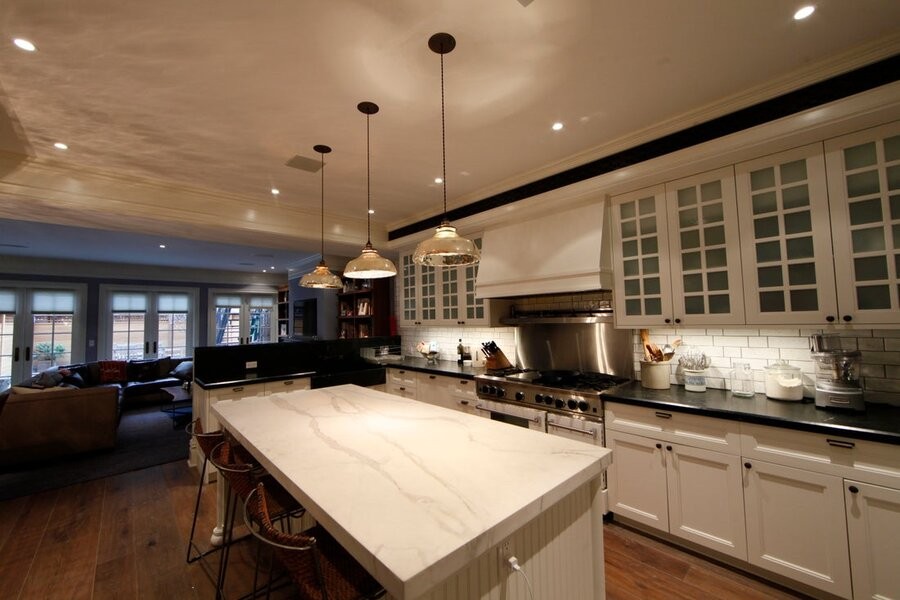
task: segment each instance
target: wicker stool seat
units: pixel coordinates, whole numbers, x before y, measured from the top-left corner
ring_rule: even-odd
[[[273,526],[271,508],[272,496],[263,484],[258,484],[255,491],[245,502],[244,518],[250,531],[264,543],[273,547],[276,556],[296,586],[300,598],[304,600],[362,600],[382,597],[386,592],[375,579],[319,525],[298,534],[284,532]]]

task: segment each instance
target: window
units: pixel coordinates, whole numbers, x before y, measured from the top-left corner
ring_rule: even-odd
[[[212,318],[215,322],[209,329],[213,336],[212,345],[232,345],[274,342],[274,327],[276,299],[275,292],[270,293],[212,293]]]
[[[160,291],[134,287],[101,286],[101,297],[106,307],[104,311],[107,317],[101,325],[101,341],[100,356],[121,360],[141,359],[167,356],[178,357],[188,357],[192,354],[195,336],[193,325],[197,293],[193,289]]]

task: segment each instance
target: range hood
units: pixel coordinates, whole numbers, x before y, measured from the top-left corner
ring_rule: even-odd
[[[591,204],[567,210],[554,212],[538,218],[486,230],[482,238],[482,257],[476,278],[476,298],[506,298],[519,296],[576,292],[612,288],[611,240],[606,215],[606,200],[600,200]]]

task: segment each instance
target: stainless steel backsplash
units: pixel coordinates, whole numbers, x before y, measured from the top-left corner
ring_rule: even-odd
[[[544,370],[551,369],[606,373],[622,377],[633,378],[633,332],[629,329],[614,329],[611,323],[555,323],[521,325],[516,328],[517,352],[517,367]]]

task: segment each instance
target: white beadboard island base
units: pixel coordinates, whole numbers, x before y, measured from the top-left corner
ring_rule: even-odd
[[[534,587],[535,597],[604,599],[604,585],[600,477],[612,458],[608,449],[521,428],[352,385],[219,402],[212,408],[225,429],[257,457],[263,466],[302,503],[308,510],[396,599],[529,599],[523,576],[511,570],[499,548],[508,545]]]

